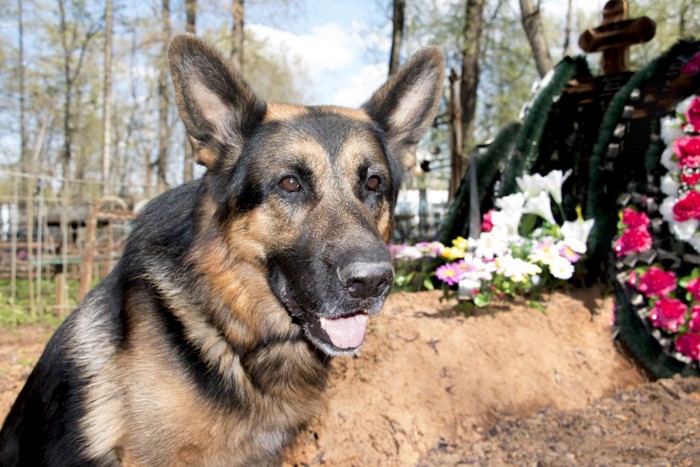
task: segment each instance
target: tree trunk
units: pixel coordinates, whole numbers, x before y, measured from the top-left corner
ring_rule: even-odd
[[[570,40],[571,32],[573,17],[573,0],[567,0],[567,9],[565,27],[564,34],[564,38],[562,58],[567,57],[570,53]]]
[[[184,149],[185,153],[183,176],[183,181],[186,182],[192,180],[193,176],[194,154],[186,132],[185,133]],[[186,32],[193,34],[196,34],[196,0],[185,0],[186,12]]]
[[[461,181],[466,168],[464,163],[462,139],[462,126],[459,90],[459,77],[454,69],[452,69],[449,78],[450,87],[449,90],[449,117],[450,149],[451,171],[449,183],[448,200],[453,200]]]
[[[171,35],[170,24],[170,9],[169,0],[162,0],[162,45],[158,81],[159,118],[158,129],[158,156],[156,161],[157,183],[158,192],[165,190],[168,186],[166,175],[168,164],[169,129],[168,122],[169,103],[168,88],[168,71],[167,52],[169,41]]]
[[[244,29],[245,9],[244,0],[233,0],[232,8],[233,18],[233,23],[232,34],[233,40],[231,54],[231,60],[234,66],[239,72],[243,73]]]
[[[462,51],[462,63],[460,93],[462,116],[462,154],[469,154],[469,148],[473,145],[477,99],[477,92],[479,83],[481,46],[481,39],[483,28],[483,16],[485,0],[467,0]],[[458,174],[460,178],[465,174]]]
[[[520,0],[521,14],[521,18],[522,24],[531,47],[539,75],[542,77],[553,68],[553,65],[544,35],[542,23],[540,15],[539,3],[536,8],[531,0]]]
[[[102,180],[103,184],[102,191],[103,196],[111,195],[110,178],[111,146],[111,109],[112,87],[112,0],[106,0],[105,23],[104,75],[103,106],[103,142],[102,165]]]
[[[393,24],[392,43],[390,55],[389,68],[388,74],[390,76],[394,74],[400,65],[400,53],[403,40],[404,30],[406,0],[393,0]]]

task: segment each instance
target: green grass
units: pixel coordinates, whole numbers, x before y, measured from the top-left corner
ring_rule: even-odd
[[[51,279],[42,279],[40,300],[35,302],[35,314],[30,313],[29,298],[29,281],[20,278],[16,282],[16,291],[14,303],[12,299],[10,279],[0,279],[0,326],[9,327],[23,324],[44,323],[55,325],[59,324],[77,304],[79,280],[67,280],[69,308],[64,310],[59,317],[55,311],[54,306],[56,301],[55,290],[55,282]],[[36,292],[39,283],[34,280],[34,287]]]

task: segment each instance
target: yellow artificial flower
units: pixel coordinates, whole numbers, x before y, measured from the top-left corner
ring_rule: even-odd
[[[461,250],[465,250],[465,252],[468,248],[468,240],[461,236],[458,236],[457,238],[452,241],[453,246]]]
[[[452,260],[464,258],[466,251],[462,249],[454,247],[446,247],[442,252],[442,257],[448,260]]]

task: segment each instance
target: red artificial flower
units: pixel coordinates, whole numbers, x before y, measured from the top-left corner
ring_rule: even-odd
[[[700,333],[700,305],[694,305],[691,310],[691,317],[689,323],[689,330],[692,332]]]
[[[659,327],[671,332],[677,332],[679,327],[686,322],[687,307],[681,300],[661,296],[656,302],[650,313],[649,318],[653,326],[659,328]]]
[[[680,72],[685,75],[692,75],[697,74],[700,70],[700,51],[694,57],[684,64]]]
[[[687,123],[693,127],[693,131],[700,132],[700,98],[695,98],[691,104],[686,114],[686,119]]]
[[[691,279],[685,287],[688,292],[693,295],[694,300],[699,301],[700,301],[700,278],[694,278],[696,279]]]
[[[696,185],[700,179],[700,173],[694,174],[685,174],[681,173],[681,181],[688,184],[688,185],[692,187]]]
[[[651,246],[653,239],[646,228],[639,228],[631,229],[631,228],[624,231],[622,235],[615,241],[613,248],[617,257],[620,257],[635,252],[642,252],[648,250]]]
[[[485,233],[489,232],[491,231],[493,227],[492,218],[493,209],[483,214],[482,219],[481,231]]]
[[[689,167],[693,168],[700,167],[700,136],[685,136],[674,141],[673,146],[674,152],[678,158],[678,162],[681,167]]]
[[[635,210],[628,208],[624,208],[622,215],[622,223],[631,229],[634,229],[642,227],[646,228],[649,224],[649,219],[647,215],[643,212],[636,212]]]
[[[700,219],[700,193],[699,193],[691,189],[683,198],[679,199],[673,207],[673,214],[675,219],[680,222],[686,221],[692,219]]]
[[[651,266],[648,271],[640,276],[636,289],[647,297],[656,296],[664,296],[675,290],[677,285],[676,275],[671,271],[666,272],[659,268]]]
[[[700,360],[700,334],[692,333],[687,333],[678,337],[675,344],[676,350],[681,353],[691,358],[696,360]]]

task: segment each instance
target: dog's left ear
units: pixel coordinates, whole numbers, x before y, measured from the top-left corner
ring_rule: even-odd
[[[370,116],[386,133],[388,146],[393,156],[407,170],[416,166],[416,146],[432,122],[438,107],[444,79],[444,56],[438,47],[428,47],[418,52],[395,73],[362,107]]]

